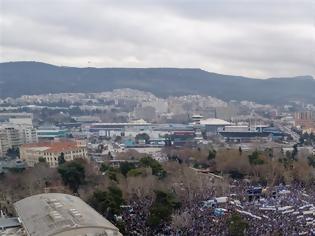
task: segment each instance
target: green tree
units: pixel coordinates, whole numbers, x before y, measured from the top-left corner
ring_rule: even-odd
[[[64,184],[70,188],[73,192],[73,193],[77,193],[80,185],[84,183],[85,177],[85,169],[82,163],[81,163],[77,161],[71,161],[63,164],[58,167],[58,172],[61,176]]]
[[[242,155],[242,148],[243,147],[239,146],[239,154]]]
[[[296,160],[296,159],[298,152],[297,145],[296,143],[293,147],[292,155],[291,158],[292,160]]]
[[[310,156],[306,159],[308,159],[308,164],[313,167],[315,168],[315,156]]]
[[[138,168],[134,168],[136,169],[132,169],[128,171],[127,175],[130,176],[137,177],[135,176],[145,175],[145,173],[144,169]]]
[[[209,160],[214,160],[216,156],[216,150],[212,149],[214,150],[209,150],[208,155],[208,160],[211,161]]]
[[[166,172],[163,168],[161,164],[156,160],[150,157],[144,157],[140,159],[140,164],[144,167],[150,167],[152,170],[152,174],[158,176],[159,178],[163,178],[165,177],[167,173]]]
[[[58,165],[62,165],[63,164],[66,162],[64,155],[64,154],[62,151],[58,157]]]
[[[144,133],[139,133],[141,134],[137,134],[135,138],[136,142],[139,142],[139,140],[145,140],[145,144],[146,142],[147,144],[150,139],[150,136],[148,134]]]
[[[112,180],[116,182],[118,182],[117,176],[117,172],[114,168],[110,168],[107,172],[107,176],[108,176],[110,180]]]
[[[180,208],[181,204],[176,198],[173,194],[167,192],[161,191],[155,191],[155,196],[156,194],[155,200],[153,203],[150,208],[150,213],[148,219],[148,225],[153,228],[158,227],[163,221],[168,223],[171,219],[171,215],[174,209],[176,209]]]
[[[124,202],[122,194],[122,191],[116,186],[110,186],[107,191],[96,190],[93,194],[88,201],[91,206],[102,215],[106,217],[108,219],[112,221],[116,221],[114,216],[120,214],[121,212],[121,206]]]
[[[104,163],[102,163],[100,167],[100,171],[104,173],[105,171],[106,173],[106,174],[109,178],[111,180],[118,182],[117,175],[118,171],[117,168],[114,168]]]
[[[108,167],[110,166],[104,163],[102,163],[100,169],[101,172],[107,172],[105,171],[109,170],[110,167]]]
[[[235,213],[234,212],[228,220],[228,225],[229,235],[234,236],[241,236],[245,235],[246,230],[248,227],[248,223],[244,220],[243,220],[239,214]]]
[[[260,165],[264,164],[264,162],[260,157],[260,155],[258,151],[257,150],[255,151],[251,154],[248,156],[249,160],[249,163],[252,165]]]
[[[123,162],[121,163],[119,168],[121,173],[126,177],[128,172],[133,169],[135,169],[135,165],[133,163],[127,162]]]

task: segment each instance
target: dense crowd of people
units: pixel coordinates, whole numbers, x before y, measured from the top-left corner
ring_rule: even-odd
[[[246,222],[248,226],[245,231],[245,235],[315,235],[315,188],[308,188],[307,190],[302,186],[298,185],[286,186],[278,186],[256,195],[253,199],[249,200],[248,191],[249,185],[241,181],[235,181],[231,184],[231,188],[234,192],[229,194],[227,202],[213,206],[205,206],[205,202],[215,197],[213,190],[208,190],[203,194],[197,196],[193,202],[184,202],[179,210],[174,213],[178,215],[186,213],[189,215],[189,221],[179,227],[171,222],[165,222],[155,228],[149,227],[146,222],[153,199],[147,198],[131,201],[129,206],[124,209],[122,217],[125,223],[127,235],[172,235],[176,236],[183,235],[229,235],[229,220],[234,213],[239,214],[242,219]],[[220,215],[214,214],[216,208],[225,210]]]
[[[248,211],[261,218],[261,219],[247,216],[246,218],[250,226],[248,233],[252,235],[257,234],[267,235],[273,232],[277,232],[283,235],[315,235],[315,197],[314,192],[310,192],[306,193],[305,189],[298,186],[294,186],[280,191],[279,191],[277,196],[260,200],[260,201],[245,203],[244,208]]]

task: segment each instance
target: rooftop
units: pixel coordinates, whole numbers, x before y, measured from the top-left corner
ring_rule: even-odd
[[[22,145],[23,148],[27,148],[31,149],[35,151],[39,151],[56,152],[60,152],[72,150],[78,148],[79,148],[77,143],[73,141],[68,141],[67,139],[67,141],[41,142],[37,143],[27,144]]]
[[[200,122],[201,125],[231,125],[231,123],[221,119],[213,118],[210,118],[202,120]]]
[[[19,217],[23,223],[23,225],[28,235],[37,236],[64,235],[99,235],[98,232],[106,232],[106,235],[115,235],[119,236],[121,235],[116,227],[82,200],[79,198],[71,195],[58,193],[48,193],[46,194],[41,194],[28,197],[15,203],[14,206]]]
[[[0,229],[4,229],[11,228],[19,227],[21,224],[21,223],[17,217],[10,218],[0,217]]]

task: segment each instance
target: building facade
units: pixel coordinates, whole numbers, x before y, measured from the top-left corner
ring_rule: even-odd
[[[80,140],[79,142],[66,140],[62,141],[42,142],[22,145],[20,148],[20,159],[26,162],[28,166],[32,167],[41,160],[39,158],[43,158],[50,167],[58,167],[58,158],[63,154],[65,161],[69,161],[77,159],[86,159],[88,158],[86,146]]]
[[[39,140],[52,140],[61,138],[65,138],[67,135],[67,131],[63,129],[61,129],[57,127],[39,127],[37,131],[37,136]]]
[[[304,132],[309,132],[307,133],[315,132],[315,112],[310,111],[307,111],[303,112],[297,112],[294,114],[295,124],[296,126],[301,128]]]
[[[3,123],[5,124],[0,125],[0,156],[5,156],[6,153],[8,149],[12,148],[16,148],[23,144],[32,143],[37,142],[37,136],[36,131],[33,127],[26,125],[28,126],[13,124],[7,123]]]

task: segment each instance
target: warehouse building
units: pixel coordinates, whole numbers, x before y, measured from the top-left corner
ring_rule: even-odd
[[[117,227],[116,227],[82,200],[79,198],[71,195],[58,193],[48,193],[46,194],[41,194],[28,197],[17,202],[14,205],[17,214],[22,223],[26,236],[108,236],[122,236]]]

